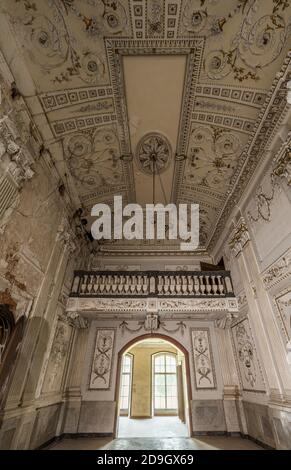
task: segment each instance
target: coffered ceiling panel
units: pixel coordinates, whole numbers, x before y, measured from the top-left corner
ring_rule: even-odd
[[[126,201],[146,202],[152,198],[152,182],[149,155],[155,153],[167,198],[175,202],[200,203],[201,247],[213,247],[229,216],[260,160],[264,158],[269,139],[285,109],[286,81],[291,78],[289,62],[291,7],[285,0],[91,0],[2,0],[1,5],[3,18],[8,22],[35,84],[36,96],[48,120],[51,131],[51,139],[62,142],[66,171],[70,173],[84,208],[89,212],[94,202],[112,200],[113,195],[122,194]],[[155,181],[157,199],[164,203],[159,178]],[[3,53],[11,47],[7,41]]]
[[[137,56],[125,56],[123,62],[126,98],[131,146],[134,157],[134,169],[137,199],[141,204],[153,202],[153,191],[149,191],[153,183],[153,165],[156,174],[156,180],[155,202],[165,203],[170,201],[174,166],[175,150],[176,150],[182,102],[183,89],[186,67],[186,56],[180,55],[162,55],[153,54]],[[152,156],[156,157],[155,164],[153,164]]]

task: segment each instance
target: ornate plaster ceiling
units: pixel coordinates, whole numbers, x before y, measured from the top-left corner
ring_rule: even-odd
[[[102,0],[2,0],[2,10],[18,43],[34,83],[37,97],[47,118],[51,134],[50,139],[62,142],[64,166],[61,170],[70,174],[81,203],[89,213],[93,203],[110,201],[115,194],[123,194],[125,201],[152,202],[152,178],[147,163],[148,146],[143,146],[145,136],[152,134],[152,140],[146,142],[160,152],[161,178],[166,189],[166,199],[178,202],[200,203],[201,247],[212,247],[224,226],[229,215],[265,150],[267,139],[284,110],[286,72],[289,61],[286,57],[291,44],[290,37],[291,7],[286,0]],[[157,202],[165,203],[162,191],[157,184]]]

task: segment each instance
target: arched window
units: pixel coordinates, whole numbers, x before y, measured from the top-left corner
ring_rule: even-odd
[[[130,354],[126,354],[123,356],[122,365],[121,379],[120,402],[120,410],[124,412],[128,412],[130,407],[131,384],[132,372],[132,355]]]
[[[176,355],[171,353],[160,353],[153,356],[153,381],[154,403],[154,411],[163,410],[177,410],[177,382],[176,359]]]

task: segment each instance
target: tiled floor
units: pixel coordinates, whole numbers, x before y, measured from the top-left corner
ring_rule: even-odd
[[[118,438],[136,438],[145,437],[158,438],[162,436],[163,438],[176,437],[188,437],[189,435],[186,425],[181,422],[178,417],[174,416],[160,417],[154,417],[150,419],[130,419],[126,417],[119,417]]]
[[[234,450],[264,450],[251,441],[237,437],[211,436],[202,436],[196,439],[188,437],[187,427],[176,416],[171,417],[156,417],[149,419],[130,419],[126,417],[120,417],[119,421],[118,438],[113,440],[112,438],[84,438],[64,439],[58,442],[51,444],[47,449],[54,450],[149,450]]]
[[[220,449],[233,450],[262,450],[257,445],[247,440],[239,438],[235,438],[219,437],[217,440],[215,436],[214,438],[201,439],[185,438],[146,438],[116,439],[104,446],[103,449],[108,450],[185,450],[216,450]]]
[[[209,450],[264,450],[249,440],[236,437],[222,437],[218,436],[208,437],[209,436],[197,439],[189,438],[152,438],[120,438],[112,440],[111,438],[84,438],[66,439],[52,444],[46,449],[51,450],[135,450]]]

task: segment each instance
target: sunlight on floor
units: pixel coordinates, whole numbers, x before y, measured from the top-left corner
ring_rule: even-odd
[[[161,437],[165,438],[170,437],[189,437],[187,426],[181,422],[181,420],[176,416],[167,416],[159,417],[161,416],[148,419],[130,419],[126,417],[120,417],[119,419],[118,438],[155,437]]]

